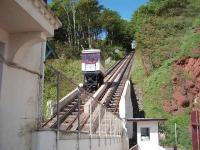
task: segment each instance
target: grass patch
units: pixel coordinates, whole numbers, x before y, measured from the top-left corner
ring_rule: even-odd
[[[140,52],[138,51],[136,51],[134,56],[134,60],[132,70],[134,70],[132,73],[132,81],[136,84],[138,84],[141,88],[144,82],[144,80],[146,77],[144,69],[142,62],[142,60],[140,56]]]
[[[149,76],[145,76],[143,64],[141,60],[141,56],[137,50],[134,61],[134,66],[132,75],[132,79],[134,83],[140,87],[143,91],[143,98],[142,102],[146,117],[155,118],[166,118],[167,120],[165,124],[162,128],[165,132],[166,138],[162,143],[162,144],[171,146],[175,144],[174,127],[175,123],[177,124],[178,144],[178,148],[185,150],[191,150],[192,143],[191,140],[191,133],[189,132],[190,122],[190,114],[191,108],[185,108],[177,115],[172,115],[169,113],[164,111],[162,106],[164,101],[169,100],[169,101],[173,100],[172,93],[173,95],[172,73],[173,75],[172,69],[172,65],[174,61],[180,58],[188,56],[195,57],[199,57],[199,55],[193,54],[192,51],[195,48],[200,44],[200,33],[194,33],[194,29],[192,27],[187,30],[182,38],[178,35],[179,40],[177,37],[173,37],[167,38],[167,44],[163,46],[164,45],[157,45],[158,51],[154,53],[155,58],[157,57],[161,57],[161,53],[166,52],[171,50],[170,42],[175,47],[174,54],[170,52],[165,54],[165,58],[166,58],[167,54],[170,54],[168,58],[159,62],[160,66],[153,69]],[[190,75],[180,71],[180,77],[184,80],[191,79]],[[200,26],[200,19],[198,18],[194,21],[193,26]],[[164,47],[165,51],[159,51]],[[174,41],[178,41],[176,45]],[[179,46],[181,48],[175,48]]]
[[[192,50],[198,46],[199,43],[200,45],[200,34],[198,34],[193,32],[195,31],[191,30],[187,32],[183,40],[181,47],[181,51],[178,53],[177,52],[177,57],[189,56],[194,57],[199,57],[200,55],[193,54],[192,51]]]
[[[163,129],[166,136],[166,140],[162,141],[162,144],[170,146],[172,146],[175,144],[174,131],[174,126],[175,122],[177,124],[178,142],[178,147],[183,149],[184,150],[190,150],[191,148],[191,138],[189,135],[189,123],[190,115],[189,117],[190,108],[188,108],[181,113],[177,116],[174,116],[169,113],[168,113],[163,110],[162,103],[165,100],[172,100],[172,95],[173,89],[171,81],[172,74],[172,70],[171,61],[167,61],[159,68],[152,73],[149,77],[145,78],[143,77],[145,76],[139,76],[144,72],[140,69],[141,65],[142,64],[138,63],[138,59],[139,58],[135,59],[134,65],[135,65],[132,78],[134,82],[139,83],[136,85],[139,85],[143,90],[143,99],[142,103],[143,105],[143,109],[145,112],[145,116],[148,118],[166,118],[167,120],[163,127],[161,128]]]
[[[75,85],[71,83],[72,79],[76,84],[82,83],[83,81],[83,76],[81,70],[81,61],[79,60],[68,60],[64,59],[60,58],[62,59],[51,60],[47,62],[47,63],[63,73],[59,75],[59,99],[60,99],[76,88],[76,85]],[[47,66],[46,65],[45,72],[44,90],[43,103],[43,110],[44,118],[47,118],[51,116],[49,108],[48,103],[56,103],[57,97],[57,77],[54,71]]]

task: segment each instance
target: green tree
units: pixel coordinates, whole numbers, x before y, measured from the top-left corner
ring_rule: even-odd
[[[56,14],[62,22],[63,26],[55,32],[55,37],[50,41],[57,51],[60,56],[74,58],[79,58],[82,49],[91,48],[89,47],[96,48],[100,48],[105,49],[108,45],[113,47],[118,46],[128,49],[130,49],[130,44],[133,38],[133,34],[130,33],[130,22],[123,20],[117,12],[108,9],[104,9],[102,5],[99,4],[98,0],[54,0],[51,5],[51,8]],[[105,42],[101,38],[102,33],[107,33],[107,38],[106,36]]]

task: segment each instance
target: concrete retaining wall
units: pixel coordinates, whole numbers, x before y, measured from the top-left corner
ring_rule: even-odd
[[[122,119],[128,118],[132,118],[133,116],[133,109],[131,97],[131,85],[129,80],[128,80],[125,85],[122,96],[121,97],[119,105],[119,112],[120,118],[124,118]],[[125,124],[125,126],[127,129],[128,137],[131,139],[133,136],[133,125],[131,124]]]
[[[125,137],[119,137],[121,136],[115,137],[103,137],[93,136],[91,139],[88,135],[82,136],[78,141],[76,135],[72,136],[65,136],[63,138],[61,134],[59,137],[62,137],[57,140],[56,139],[56,132],[54,131],[38,131],[34,133],[33,132],[32,150],[67,150],[65,149],[72,150],[128,150],[128,139]]]
[[[123,148],[123,142],[121,138],[101,138],[97,139],[93,138],[91,139],[81,139],[78,144],[78,141],[76,140],[59,140],[59,150],[66,150],[66,147],[71,150],[77,150],[77,147],[79,143],[79,150],[111,150],[126,150],[124,149]]]
[[[38,131],[34,133],[33,132],[32,140],[33,138],[32,145],[32,150],[67,150],[65,149],[74,150],[124,150],[128,150],[129,148],[129,143],[128,138],[132,138],[133,131],[132,126],[125,123],[125,121],[122,121],[123,127],[125,131],[123,132],[122,136],[113,136],[109,137],[101,136],[101,137],[93,135],[91,139],[89,135],[90,134],[81,134],[81,136],[79,140],[77,138],[76,134],[72,135],[68,135],[68,136],[60,132],[57,140],[56,132],[54,131]],[[133,111],[132,104],[131,100],[130,81],[127,81],[120,101],[119,108],[120,117],[124,119],[127,118],[131,118],[133,115]],[[62,99],[60,103],[60,107],[66,105],[69,100],[70,99],[77,94],[78,90],[79,89],[76,89]],[[89,107],[88,109],[84,110],[88,111]]]
[[[59,108],[61,109],[62,108],[70,102],[71,102],[71,100],[76,98],[78,93],[80,92],[78,88],[76,88],[68,94],[59,101]],[[56,104],[54,104],[53,109],[54,114],[57,110]]]

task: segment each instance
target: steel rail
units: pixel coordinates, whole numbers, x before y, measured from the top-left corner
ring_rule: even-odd
[[[112,84],[103,85],[105,86],[100,92],[99,90],[99,95],[98,95],[94,98],[95,102],[99,101],[101,103],[99,104],[104,104],[104,105],[108,110],[108,106],[105,103],[105,102],[108,98],[108,103],[110,99],[109,97],[112,97],[113,95],[115,90],[119,85],[122,81],[122,78],[124,81],[124,75],[127,71],[128,73],[126,74],[130,74],[130,67],[128,66],[132,66],[133,54],[132,52],[131,54],[127,56],[123,62],[117,69],[108,82]],[[92,120],[97,120],[95,122],[99,119],[98,116],[93,116],[93,118]],[[116,115],[113,110],[117,109],[115,107],[114,109],[109,111],[110,112],[114,114],[112,115]],[[96,131],[98,126],[92,128],[92,131]],[[100,118],[101,120],[104,115],[104,112],[100,112],[103,114],[99,115],[102,117]],[[96,107],[96,103],[93,103],[94,107]],[[115,82],[115,81],[118,76],[117,82]],[[121,94],[123,91],[123,89],[121,89]],[[128,68],[129,70],[126,69]]]
[[[59,125],[62,126],[66,124],[66,122],[65,122],[70,115],[74,112],[75,113],[78,103],[70,104],[73,102],[74,102],[75,97],[64,106],[60,109],[60,114],[55,113],[49,120],[42,125],[43,128],[54,128],[58,127],[58,121],[59,122],[61,123]],[[129,55],[122,59],[124,60],[119,61],[112,66],[114,67],[111,67],[106,75],[107,78],[105,80],[105,88],[103,88],[100,95],[95,98],[90,95],[87,96],[89,97],[80,97],[80,103],[81,103],[88,100],[89,98],[90,97],[91,97],[98,101],[99,98],[102,97],[112,84],[111,84],[115,79],[120,72],[121,71],[126,71],[126,69],[123,69],[124,66],[128,64],[124,62],[128,61],[127,60]],[[68,122],[66,130],[69,130],[70,128],[77,118],[77,114],[74,115],[74,119],[71,120],[71,122]],[[82,120],[78,120],[83,123],[81,124],[80,128],[83,127],[84,124],[87,120],[88,116],[87,116]],[[86,91],[77,85],[77,86],[81,91],[80,95],[81,94],[88,91]],[[68,107],[70,109],[67,111],[63,110]],[[75,83],[71,80],[73,84]],[[122,68],[120,71],[120,69],[119,68]],[[63,74],[65,73],[60,72]],[[78,114],[81,115],[82,113]],[[130,63],[130,60],[129,61]],[[70,106],[72,107],[69,107]],[[57,118],[59,119],[56,119]]]

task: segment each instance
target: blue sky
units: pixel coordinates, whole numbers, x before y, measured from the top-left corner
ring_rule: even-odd
[[[130,20],[134,11],[136,11],[141,5],[145,4],[150,0],[99,0],[100,4],[104,6],[105,8],[109,8],[110,9],[118,12],[123,19],[125,19]],[[48,2],[50,2],[53,0],[48,0]]]
[[[142,5],[146,4],[149,0],[99,0],[100,4],[104,5],[105,8],[109,8],[109,9],[117,11],[123,19],[125,19],[130,20],[134,11],[135,11]]]

